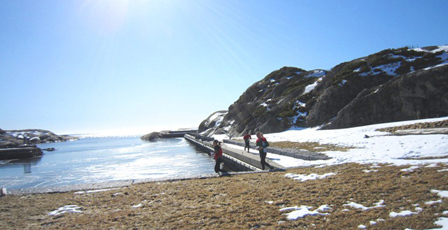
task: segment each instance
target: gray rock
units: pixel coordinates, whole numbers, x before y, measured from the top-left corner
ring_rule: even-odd
[[[37,129],[27,129],[23,130],[0,130],[0,148],[16,147],[22,145],[38,144],[42,143],[61,142],[73,140],[77,140],[79,138],[66,135],[57,135],[54,133],[47,130]]]
[[[307,71],[296,67],[284,67],[269,74],[264,78],[251,86],[228,108],[228,112],[212,122],[213,114],[199,125],[199,131],[204,135],[211,135],[224,132],[229,136],[240,136],[249,132],[253,134],[257,131],[268,133],[284,131],[293,127],[312,127],[321,126],[325,129],[334,129],[388,122],[417,119],[440,117],[448,115],[448,65],[439,65],[447,62],[447,50],[440,50],[435,52],[438,47],[428,47],[418,50],[406,48],[389,49],[361,58],[340,64],[328,71],[322,70]]]

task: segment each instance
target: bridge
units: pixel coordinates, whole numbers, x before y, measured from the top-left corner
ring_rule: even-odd
[[[231,171],[262,171],[258,150],[251,148],[248,152],[243,150],[244,144],[242,141],[224,140],[221,145],[223,152],[223,160],[225,165],[231,169]],[[277,170],[285,170],[285,167],[269,160],[269,153],[274,153],[304,160],[324,160],[330,158],[324,154],[306,151],[302,150],[286,151],[279,149],[269,147],[266,161]],[[205,152],[213,152],[214,150],[212,144],[213,138],[190,134],[186,134],[184,138]]]
[[[232,170],[230,171],[262,171],[261,167],[260,158],[258,154],[258,150],[251,149],[249,153],[229,144],[223,143],[221,145],[223,152],[223,160],[224,164]],[[204,140],[188,134],[184,136],[185,139],[196,146],[202,150],[206,152],[213,152],[214,150],[212,143],[208,138]],[[273,162],[271,162],[267,159],[268,163],[272,166],[278,169],[283,169],[283,167]]]

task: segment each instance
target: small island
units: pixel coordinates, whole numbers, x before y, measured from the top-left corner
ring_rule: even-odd
[[[0,160],[23,159],[27,158],[40,157],[43,155],[43,151],[54,151],[54,148],[41,149],[36,146],[36,144],[46,143],[61,142],[76,140],[79,138],[67,135],[57,135],[51,131],[39,129],[11,130],[6,130],[0,129]]]

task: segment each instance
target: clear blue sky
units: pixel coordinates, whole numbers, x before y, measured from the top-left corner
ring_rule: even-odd
[[[444,45],[448,43],[448,1],[444,0],[325,0],[144,0],[1,0],[0,5],[0,129],[11,129],[40,128],[63,134],[121,130],[146,132],[172,128],[197,127],[202,120],[217,110],[227,109],[251,85],[273,71],[285,66],[296,66],[307,70],[320,69],[330,69],[337,64],[389,48],[408,46],[421,47],[431,45]]]

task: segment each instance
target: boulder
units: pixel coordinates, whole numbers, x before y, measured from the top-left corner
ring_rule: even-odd
[[[153,132],[142,136],[141,139],[141,140],[150,141],[155,141],[160,138],[161,138],[162,134],[159,132]]]

